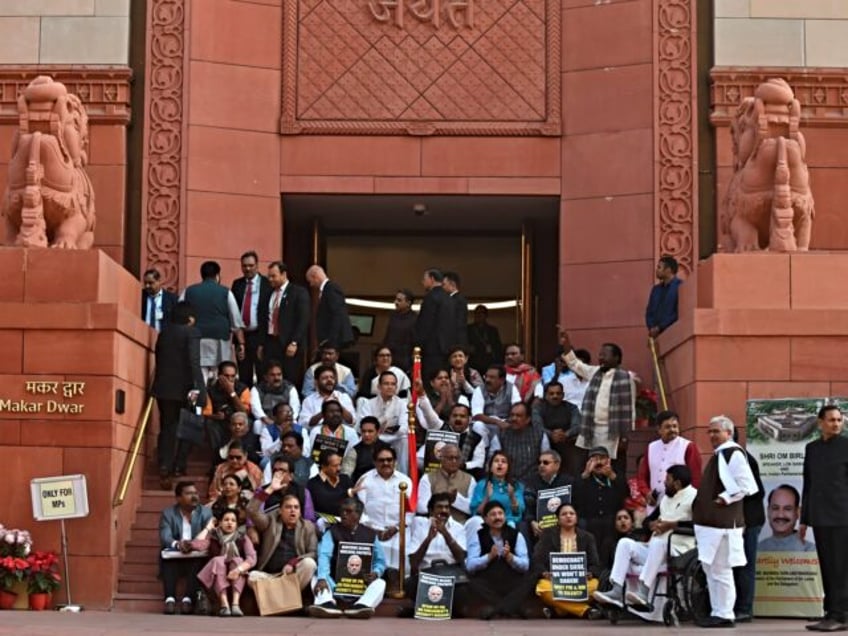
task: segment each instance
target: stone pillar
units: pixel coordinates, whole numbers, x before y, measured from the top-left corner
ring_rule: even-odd
[[[0,351],[0,460],[6,484],[3,525],[31,529],[36,548],[60,551],[59,521],[37,522],[32,519],[29,484],[32,478],[82,473],[87,477],[90,514],[86,518],[67,521],[73,600],[91,609],[109,608],[118,578],[119,551],[128,532],[140,493],[144,457],[140,457],[125,505],[113,510],[111,502],[145,398],[145,391],[152,366],[149,353],[155,334],[139,317],[140,289],[138,281],[102,251],[0,248]],[[68,398],[64,392],[67,383],[82,383],[82,391]],[[116,393],[125,392],[125,412],[116,413]],[[64,585],[54,596],[54,603],[64,601]],[[38,388],[27,382],[40,381]]]
[[[679,321],[660,336],[659,343],[669,380],[673,406],[680,412],[683,434],[697,441],[702,453],[711,451],[706,432],[710,416],[726,414],[740,427],[744,427],[747,399],[806,398],[848,395],[848,368],[844,363],[848,350],[848,293],[839,272],[848,268],[848,254],[820,252],[782,254],[761,252],[745,254],[717,254],[699,264],[694,276],[681,287]]]

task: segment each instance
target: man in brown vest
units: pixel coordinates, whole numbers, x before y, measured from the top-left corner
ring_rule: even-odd
[[[732,440],[734,424],[728,417],[721,415],[711,419],[708,432],[714,453],[707,464],[693,506],[693,518],[699,558],[706,576],[712,610],[711,615],[701,620],[698,624],[703,627],[732,627],[734,623],[734,606],[736,595],[732,567],[746,565],[743,537],[744,525],[743,498],[759,491],[743,449]]]
[[[464,524],[470,516],[470,501],[476,485],[475,479],[468,473],[460,469],[461,461],[461,452],[458,446],[451,444],[446,444],[442,450],[440,466],[438,471],[426,473],[420,480],[418,493],[417,510],[418,514],[427,514],[431,493],[448,493],[450,497],[450,516],[459,523]]]

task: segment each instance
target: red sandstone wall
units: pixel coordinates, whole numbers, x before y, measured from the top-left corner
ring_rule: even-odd
[[[37,548],[60,550],[59,522],[34,522],[28,488],[31,478],[83,473],[87,479],[90,516],[67,521],[67,526],[74,599],[90,608],[109,608],[117,578],[118,559],[130,527],[141,486],[140,478],[135,480],[123,507],[112,509],[112,499],[145,397],[149,370],[149,349],[153,332],[137,317],[139,283],[102,252],[1,248],[0,257],[0,341],[0,383],[3,399],[34,399],[22,390],[28,379],[86,382],[82,415],[25,414],[0,411],[0,466],[4,466],[5,496],[1,520],[6,526],[31,529]],[[126,392],[125,413],[115,414],[115,390]],[[140,457],[137,478],[145,460]],[[55,600],[61,603],[64,587]]]
[[[572,340],[590,348],[594,355],[602,341],[615,341],[623,347],[626,365],[647,379],[651,377],[645,342],[644,309],[656,259],[654,241],[654,189],[653,68],[652,1],[640,0],[599,4],[590,0],[563,0],[563,84],[562,199],[560,250],[561,289],[559,301],[561,321],[572,330]]]
[[[188,61],[187,157],[185,213],[182,220],[184,247],[180,256],[181,286],[199,280],[199,266],[203,260],[216,259],[223,267],[222,280],[228,282],[240,273],[237,259],[245,249],[256,249],[263,262],[281,257],[282,229],[279,176],[280,154],[278,137],[280,109],[282,13],[279,1],[255,3],[229,0],[205,0],[190,7],[190,31],[187,36]]]

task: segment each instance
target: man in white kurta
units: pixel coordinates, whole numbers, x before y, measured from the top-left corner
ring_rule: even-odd
[[[400,560],[399,541],[400,511],[399,507],[400,483],[407,483],[406,495],[411,494],[412,482],[406,475],[395,470],[396,457],[393,449],[385,446],[375,452],[375,468],[364,474],[359,480],[353,490],[364,505],[362,523],[378,531],[378,537],[385,553],[388,567],[398,569]]]
[[[704,620],[703,627],[733,626],[736,594],[732,568],[746,564],[743,539],[744,517],[742,500],[747,496],[757,493],[759,489],[750,468],[744,450],[732,440],[734,422],[725,416],[716,416],[710,422],[708,433],[714,452],[705,468],[693,508],[693,518],[699,558],[706,576],[712,610],[711,616]]]
[[[397,456],[397,469],[404,474],[408,473],[409,460],[408,441],[408,417],[407,402],[397,396],[398,381],[393,372],[388,371],[379,375],[378,396],[361,402],[357,414],[357,423],[367,416],[377,417],[380,425],[379,432],[380,441],[394,448]]]
[[[317,391],[311,394],[303,400],[297,422],[305,430],[310,430],[321,423],[322,417],[321,413],[322,405],[325,401],[335,400],[340,404],[343,410],[342,414],[345,423],[353,425],[355,410],[351,398],[345,393],[339,390],[335,370],[331,367],[323,366],[318,368],[318,377],[316,381]]]
[[[593,597],[603,604],[610,604],[623,607],[625,579],[629,573],[639,574],[639,589],[626,592],[626,599],[629,604],[639,607],[646,606],[651,602],[658,573],[665,568],[670,539],[672,556],[679,556],[694,547],[694,536],[670,536],[675,529],[688,522],[691,528],[692,507],[697,491],[691,485],[691,474],[688,468],[683,464],[669,467],[664,486],[665,496],[661,499],[658,516],[651,524],[652,535],[646,544],[626,537],[618,541],[610,577],[614,588],[608,592],[595,592]]]

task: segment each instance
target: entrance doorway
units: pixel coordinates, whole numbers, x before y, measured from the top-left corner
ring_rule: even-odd
[[[558,308],[559,232],[559,197],[499,196],[313,195],[283,195],[284,258],[296,281],[310,264],[319,262],[346,292],[352,317],[361,334],[355,349],[362,365],[368,365],[371,352],[384,336],[396,289],[409,288],[419,300],[423,292],[421,281],[423,270],[432,267],[457,272],[461,278],[461,290],[468,300],[470,313],[481,302],[489,307],[489,322],[498,327],[503,343],[517,341],[526,347],[528,360],[548,361],[555,345]]]

